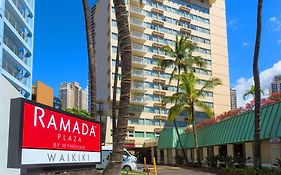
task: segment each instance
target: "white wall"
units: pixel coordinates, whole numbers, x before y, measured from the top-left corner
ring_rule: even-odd
[[[8,146],[9,124],[10,108],[10,99],[15,98],[21,97],[20,93],[14,88],[12,84],[7,81],[1,74],[0,77],[0,126],[0,139],[1,137],[0,146],[0,174],[3,175],[19,175],[21,170],[17,169],[9,169],[7,168]]]

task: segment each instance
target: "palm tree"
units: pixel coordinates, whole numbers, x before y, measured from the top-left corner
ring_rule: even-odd
[[[91,16],[89,7],[88,0],[82,0],[83,7],[85,20],[86,28],[87,50],[88,48],[88,72],[89,82],[90,102],[90,113],[92,118],[96,119],[96,76],[95,59],[95,55],[93,37],[91,23]]]
[[[205,103],[200,100],[200,99],[204,98],[204,94],[208,91],[212,90],[214,87],[222,84],[220,80],[219,79],[214,77],[209,80],[204,82],[203,86],[198,90],[196,88],[196,84],[197,86],[200,82],[200,78],[199,80],[195,75],[193,71],[189,72],[191,73],[182,73],[181,75],[177,76],[177,78],[180,82],[179,87],[181,89],[180,92],[176,92],[176,93],[169,97],[166,97],[165,102],[165,103],[169,102],[170,103],[177,101],[178,103],[171,107],[168,114],[168,120],[171,121],[175,120],[175,119],[180,113],[184,111],[188,111],[188,122],[192,124],[193,125],[194,143],[196,149],[198,166],[201,166],[200,153],[198,147],[198,138],[196,126],[195,113],[195,107],[196,107],[206,113],[209,117],[213,117],[213,110]]]
[[[251,95],[251,97],[252,95],[255,100],[255,87],[253,84],[250,89],[246,91],[244,95],[243,96],[243,97],[245,101],[247,97]],[[262,89],[261,90],[260,88],[260,92],[263,96],[264,92]]]
[[[117,109],[117,98],[116,100],[117,92],[117,84],[118,80],[119,64],[119,43],[117,43],[117,50],[116,57],[115,70],[114,79],[113,92],[112,109],[112,125],[113,139],[112,137],[113,143],[115,142],[116,126],[116,121],[117,117],[116,113]]]
[[[181,36],[179,39],[179,36],[176,36],[176,40],[175,42],[174,49],[168,45],[163,47],[163,49],[166,53],[167,54],[176,59],[167,59],[160,61],[160,65],[164,70],[165,68],[173,66],[174,68],[170,77],[169,84],[170,84],[172,79],[177,75],[180,75],[183,70],[186,74],[189,71],[193,70],[193,66],[196,65],[200,67],[204,67],[207,65],[206,64],[200,56],[193,56],[192,53],[196,47],[195,43],[190,42],[187,36]],[[187,163],[188,159],[187,156],[183,147],[183,146],[175,119],[173,120],[179,142],[183,155]],[[179,88],[179,79],[177,82],[177,88],[176,92],[178,92]],[[175,101],[176,105],[177,101]]]
[[[254,121],[254,132],[253,151],[254,165],[256,169],[261,167],[261,150],[260,131],[260,114],[261,98],[260,85],[260,81],[258,63],[260,47],[261,40],[262,22],[262,14],[263,0],[258,0],[257,20],[257,26],[256,35],[255,48],[253,62],[253,72],[255,88],[255,95],[254,100],[255,98]]]
[[[66,112],[72,113],[72,114],[86,118],[91,118],[91,117],[90,113],[83,109],[77,108],[68,108],[67,107]]]
[[[128,13],[126,9],[126,5],[124,0],[113,0],[114,5],[117,24],[118,32],[118,36],[119,46],[121,58],[121,92],[120,97],[118,118],[116,130],[114,134],[116,136],[113,145],[113,149],[110,161],[103,173],[104,174],[112,175],[113,174],[119,174],[121,169],[121,163],[122,163],[125,138],[127,134],[128,119],[129,113],[130,96],[131,86],[131,78],[132,56],[131,41],[129,29],[128,17]]]

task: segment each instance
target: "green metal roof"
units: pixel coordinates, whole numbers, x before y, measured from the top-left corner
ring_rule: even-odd
[[[161,133],[159,137],[158,143],[158,147],[159,149],[174,148],[177,146],[178,139],[175,128],[167,128],[165,129],[161,132]],[[184,130],[184,128],[179,128],[180,137],[181,136],[183,136]],[[162,144],[159,144],[160,143]]]
[[[233,143],[238,143],[248,141],[252,141],[254,133],[254,113],[255,112],[251,111],[231,118],[212,125],[201,128],[198,131],[198,137],[199,147],[203,147],[207,146],[218,145]],[[281,137],[281,102],[261,108],[261,139],[266,139],[278,137]],[[158,143],[158,147],[162,149],[163,141],[168,142],[173,139],[173,144],[169,144],[170,147],[164,147],[167,148],[180,148],[178,143],[177,142],[177,137],[171,138],[172,136],[171,134],[167,137],[161,133],[159,138],[163,137]],[[194,144],[193,133],[183,133],[181,136],[185,148],[193,148]],[[174,142],[178,144],[175,145]]]

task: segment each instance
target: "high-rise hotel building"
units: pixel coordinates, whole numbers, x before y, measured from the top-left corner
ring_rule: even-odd
[[[34,23],[34,6],[35,0],[1,0],[0,3],[0,73],[26,98],[31,99],[32,83],[32,74],[33,52],[33,45]]]
[[[161,104],[162,97],[172,95],[176,90],[176,81],[174,80],[168,84],[173,68],[168,68],[164,71],[159,66],[158,61],[169,58],[161,49],[165,44],[173,47],[177,35],[187,35],[191,41],[195,42],[199,45],[193,54],[201,56],[208,65],[205,69],[194,68],[197,75],[203,82],[214,76],[222,79],[223,85],[217,87],[212,91],[206,92],[203,101],[214,109],[215,114],[219,114],[230,109],[230,99],[229,76],[226,25],[225,0],[136,0],[126,0],[129,17],[129,24],[131,35],[133,56],[132,61],[132,78],[131,101],[128,134],[126,141],[126,146],[137,147],[142,147],[145,140],[157,138],[164,126],[171,126],[167,120],[167,113],[171,105],[163,106]],[[104,101],[104,111],[110,116],[112,97],[112,93],[114,74],[114,67],[116,63],[117,41],[117,26],[113,4],[112,0],[108,1],[101,0],[95,4],[94,19],[94,26],[95,44],[97,71],[97,99]],[[108,116],[107,127],[106,143],[111,143],[111,121]],[[187,113],[182,113],[178,120],[178,126],[186,126]],[[199,119],[206,119],[206,115],[198,111],[196,114]],[[198,88],[202,87],[202,83],[199,83]],[[120,94],[120,80],[118,83]]]

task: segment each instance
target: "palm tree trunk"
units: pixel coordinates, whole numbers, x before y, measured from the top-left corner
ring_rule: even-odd
[[[124,0],[113,0],[114,5],[118,31],[118,37],[121,59],[121,92],[119,106],[119,111],[117,124],[115,141],[113,144],[113,151],[111,157],[111,159],[103,173],[103,174],[108,175],[116,175],[120,173],[121,165],[123,157],[124,146],[125,138],[127,135],[128,120],[129,112],[130,99],[131,81],[132,54],[130,34],[129,30],[128,15],[125,4]]]
[[[96,76],[95,59],[95,55],[93,37],[91,23],[91,18],[90,11],[88,3],[88,0],[82,0],[83,7],[85,20],[86,28],[87,50],[88,48],[88,66],[89,76],[88,74],[89,82],[90,102],[90,111],[91,117],[93,117],[96,121]]]
[[[186,154],[185,150],[183,146],[182,141],[180,137],[180,134],[176,123],[176,119],[173,120],[173,121],[175,128],[176,132],[179,142],[181,150],[183,154],[184,158],[186,162],[187,164],[188,162],[188,158]],[[179,84],[180,80],[178,78],[177,83],[177,89],[176,91],[178,94],[179,90]],[[178,65],[178,75],[180,75],[180,68]],[[177,104],[177,100],[176,98],[175,104]]]
[[[261,167],[261,150],[260,131],[260,105],[261,101],[260,84],[258,61],[259,56],[261,39],[262,25],[262,12],[263,0],[258,0],[257,22],[257,27],[256,36],[255,47],[253,63],[253,72],[255,87],[255,97],[254,124],[254,134],[253,149],[254,165],[256,169]]]
[[[200,156],[200,152],[198,144],[198,135],[196,125],[195,119],[194,108],[194,104],[192,103],[191,107],[191,111],[192,117],[191,115],[193,128],[194,142],[196,150],[197,163],[198,167],[202,167],[201,159]]]
[[[112,136],[113,144],[115,141],[116,127],[116,123],[117,115],[116,117],[117,105],[117,99],[116,101],[117,89],[118,76],[119,68],[119,43],[118,41],[117,46],[116,60],[115,69],[114,82],[113,89],[113,93],[112,110],[112,134],[113,132]]]

